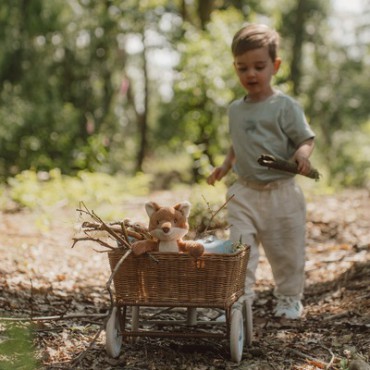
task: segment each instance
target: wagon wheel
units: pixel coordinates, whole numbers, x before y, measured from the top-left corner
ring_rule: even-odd
[[[242,357],[244,344],[244,323],[243,316],[241,310],[237,309],[233,311],[231,318],[230,337],[230,344],[231,360],[237,363],[239,363]]]
[[[244,329],[245,343],[247,346],[251,346],[253,337],[253,318],[252,307],[251,302],[247,299],[246,299],[243,304],[243,309]]]
[[[109,356],[116,358],[119,356],[121,348],[122,342],[122,337],[120,333],[121,330],[117,307],[114,307],[111,314],[106,326],[106,350]]]

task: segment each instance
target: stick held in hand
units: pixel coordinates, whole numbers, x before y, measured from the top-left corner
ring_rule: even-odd
[[[299,174],[296,163],[283,160],[275,158],[273,155],[266,154],[262,154],[258,159],[257,162],[262,166],[275,169],[292,173],[297,174]],[[316,180],[317,182],[320,178],[320,173],[314,168],[312,168],[309,173],[305,176]]]

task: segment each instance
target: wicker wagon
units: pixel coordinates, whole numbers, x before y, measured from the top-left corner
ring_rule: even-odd
[[[225,338],[229,339],[231,359],[238,363],[241,359],[244,345],[250,345],[252,336],[252,317],[251,306],[248,300],[241,301],[244,290],[244,283],[249,254],[249,246],[231,254],[206,254],[196,260],[187,254],[169,253],[152,253],[152,256],[145,255],[137,257],[130,255],[126,258],[116,272],[113,280],[115,289],[115,306],[108,321],[106,329],[106,350],[111,357],[118,357],[120,353],[123,339],[145,336],[150,337],[192,337]],[[151,320],[140,321],[139,306],[153,307],[180,308],[186,308],[187,315],[185,320]],[[198,321],[196,308],[211,308],[225,310],[226,322],[210,321]],[[123,255],[125,251],[117,249],[108,253],[110,266],[113,271]],[[210,332],[203,329],[210,325],[226,325],[226,331]],[[176,330],[158,330],[157,325],[169,327],[170,323]],[[131,308],[131,320],[128,319],[128,308]]]

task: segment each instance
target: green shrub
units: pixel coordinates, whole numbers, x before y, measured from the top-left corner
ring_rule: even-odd
[[[5,370],[21,369],[24,370],[32,370],[38,368],[34,353],[32,347],[32,339],[29,327],[27,326],[18,324],[14,325],[6,325],[0,324],[1,341],[0,352],[0,369]]]
[[[150,183],[152,177],[141,173],[133,177],[126,177],[121,175],[113,176],[103,173],[92,173],[85,171],[81,171],[74,177],[62,175],[60,169],[55,169],[48,172],[36,172],[31,170],[24,171],[14,177],[8,179],[7,193],[11,200],[21,206],[43,213],[45,217],[51,212],[54,207],[68,206],[76,208],[82,202],[90,209],[94,209],[101,217],[112,219],[123,216],[120,205],[126,200],[134,196],[148,196]],[[2,206],[5,207],[6,201],[1,201]]]

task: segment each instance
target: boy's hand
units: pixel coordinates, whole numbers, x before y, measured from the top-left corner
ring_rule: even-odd
[[[297,164],[297,169],[299,174],[304,175],[308,175],[310,172],[311,168],[311,164],[308,158],[311,154],[313,150],[314,146],[314,139],[312,138],[303,142],[298,148],[293,157],[293,162],[294,160]]]
[[[229,169],[224,166],[220,166],[215,168],[214,169],[207,179],[207,183],[210,185],[215,185],[213,184],[217,181],[220,181],[227,173]]]
[[[220,181],[228,172],[232,167],[232,165],[235,160],[235,155],[233,147],[231,146],[222,165],[215,168],[207,179],[207,183],[210,185],[214,185],[215,181]]]
[[[300,175],[308,175],[311,169],[311,164],[309,160],[309,159],[304,156],[300,155],[296,155],[294,158],[294,159],[297,164],[297,169]]]

